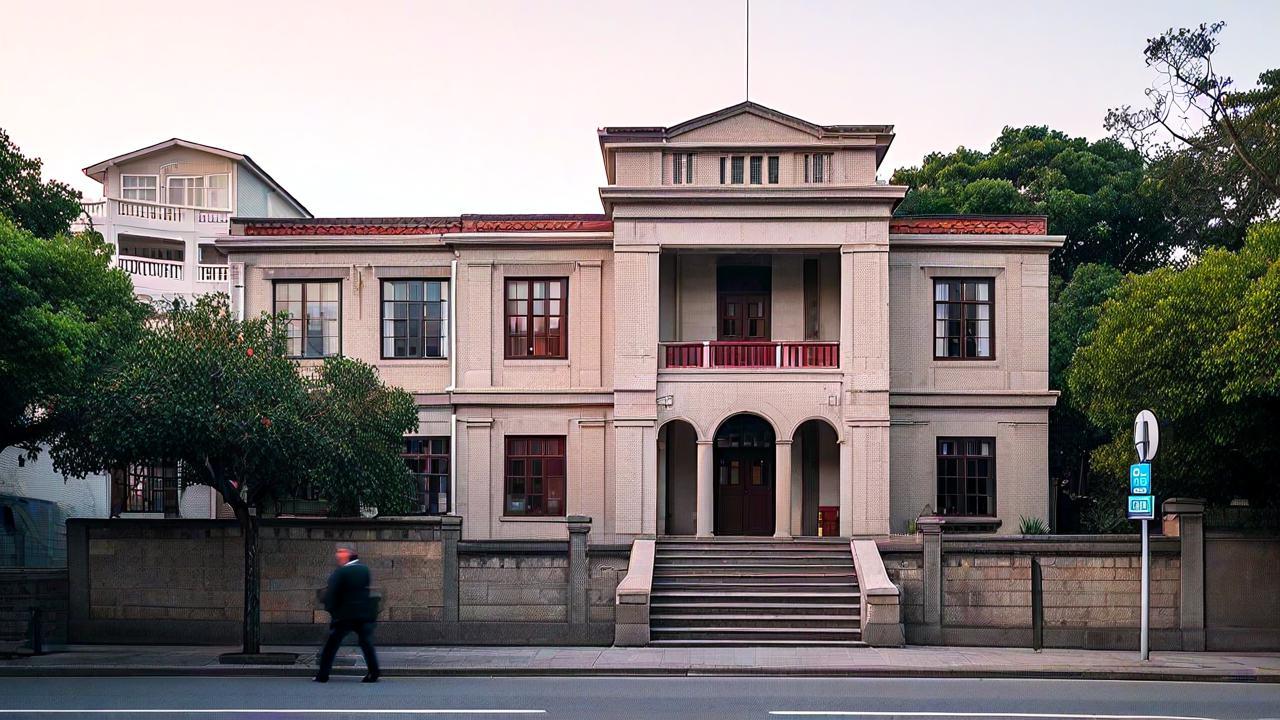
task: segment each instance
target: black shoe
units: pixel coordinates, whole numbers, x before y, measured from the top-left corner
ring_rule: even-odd
[[[322,683],[328,683],[328,677],[315,676],[312,679],[313,682]]]
[[[361,681],[363,683],[377,683],[380,677],[380,674],[371,674],[373,673],[364,675]]]

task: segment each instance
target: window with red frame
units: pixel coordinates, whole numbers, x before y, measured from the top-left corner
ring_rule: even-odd
[[[530,358],[567,358],[567,279],[520,278],[507,280],[505,288],[506,308],[506,359]]]
[[[561,436],[510,436],[506,441],[504,513],[509,516],[562,516],[566,515],[565,498],[565,438]]]

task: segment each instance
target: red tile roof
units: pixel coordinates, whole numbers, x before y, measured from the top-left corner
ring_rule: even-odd
[[[345,218],[233,218],[233,222],[243,225],[243,236],[355,236],[412,235],[458,233],[580,232],[612,232],[612,222],[607,215],[593,214],[571,215],[468,215],[451,217]]]
[[[1047,216],[964,216],[954,215],[952,216],[908,216],[892,218],[890,222],[890,234],[963,234],[986,235],[1047,235]]]

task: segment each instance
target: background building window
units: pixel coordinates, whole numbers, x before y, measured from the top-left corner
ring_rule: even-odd
[[[382,357],[387,358],[443,358],[448,356],[448,282],[433,280],[389,280],[382,283]]]
[[[176,463],[131,464],[124,470],[113,473],[113,514],[126,513],[163,513],[169,516],[178,515],[179,471]]]
[[[993,355],[993,281],[989,279],[935,279],[935,359],[991,359]]]
[[[744,181],[744,157],[740,156],[735,156],[731,158],[731,184],[742,184]]]
[[[719,180],[720,184],[726,184],[726,168],[727,158],[721,157],[719,160]]]
[[[413,512],[432,515],[448,514],[451,509],[450,486],[450,459],[449,437],[406,437],[406,450],[403,456],[412,474],[414,483]]]
[[[154,175],[121,175],[121,199],[154,202],[158,202],[158,177]]]
[[[505,514],[523,516],[565,516],[565,440],[563,436],[511,436],[506,439],[505,484]]]
[[[751,184],[762,184],[763,180],[763,156],[751,156],[750,161],[750,180]]]
[[[288,353],[291,357],[316,358],[339,354],[340,350],[340,281],[322,281],[318,282],[277,282],[274,287],[274,313],[287,313]]]
[[[229,174],[215,174],[204,176],[172,176],[167,178],[167,203],[175,205],[181,205],[219,209],[229,209]]]
[[[995,500],[995,438],[937,438],[937,513],[941,515],[960,516],[994,516],[996,507]]]
[[[567,358],[567,328],[565,322],[567,315],[567,279],[509,279],[506,283],[506,316],[507,358]]]
[[[682,153],[672,155],[672,172],[673,184],[693,184],[694,160],[694,153]]]
[[[768,184],[779,184],[779,156],[768,156]]]
[[[825,183],[830,181],[832,153],[813,153],[804,155],[804,177],[806,183]]]

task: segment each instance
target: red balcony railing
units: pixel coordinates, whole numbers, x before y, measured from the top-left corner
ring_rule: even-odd
[[[784,342],[762,341],[737,342],[729,341],[706,341],[700,342],[665,343],[662,346],[663,367],[671,369],[686,368],[839,368],[839,344],[835,342]]]

